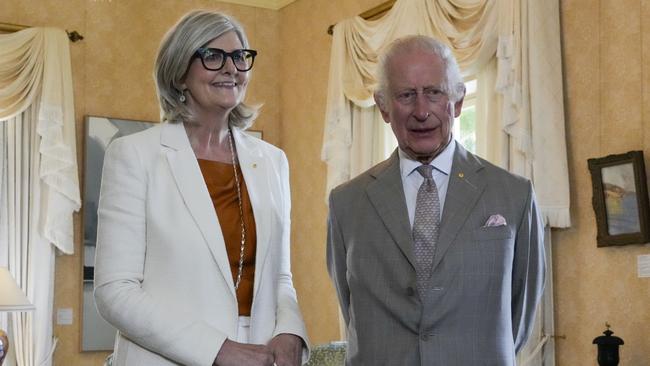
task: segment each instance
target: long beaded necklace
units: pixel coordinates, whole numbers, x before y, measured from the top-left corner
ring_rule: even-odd
[[[240,254],[239,258],[238,269],[235,285],[235,290],[237,291],[241,281],[243,269],[244,256],[245,242],[245,230],[243,210],[243,202],[241,192],[240,183],[236,167],[236,161],[234,149],[234,139],[230,127],[228,131],[229,135],[228,141],[230,146],[233,168],[237,192],[238,203],[240,216],[241,234]]]

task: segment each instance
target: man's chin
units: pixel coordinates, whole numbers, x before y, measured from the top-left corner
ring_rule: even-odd
[[[414,159],[421,162],[425,163],[429,163],[431,161],[443,151],[447,145],[446,143],[444,146],[439,145],[433,149],[432,148],[419,150],[413,150],[411,154]]]
[[[430,151],[426,152],[422,151],[417,152],[415,151],[410,151],[406,154],[413,160],[418,161],[424,164],[426,164],[433,160],[434,156],[435,158],[434,152]]]

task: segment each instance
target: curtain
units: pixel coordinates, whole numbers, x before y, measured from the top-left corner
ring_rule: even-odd
[[[396,141],[392,133],[386,133],[386,124],[383,119],[378,108],[374,106],[363,108],[355,105],[351,105],[352,125],[352,143],[350,149],[350,174],[353,177],[363,172],[372,166],[385,159],[392,151],[396,145]]]
[[[527,345],[518,356],[520,365],[554,365],[553,324],[551,236],[550,228],[570,227],[568,169],[566,151],[559,24],[559,2],[530,0],[398,0],[385,16],[375,21],[365,21],[359,17],[343,20],[334,27],[326,110],[324,136],[321,158],[328,166],[326,197],[333,187],[348,180],[376,163],[357,152],[372,137],[357,134],[366,127],[357,126],[356,109],[373,108],[372,93],[377,81],[375,77],[378,55],[385,46],[398,37],[409,34],[430,35],[448,44],[454,53],[465,76],[477,76],[477,153],[496,164],[533,181],[541,213],[547,226],[546,244],[548,269],[546,290],[537,315],[536,326]]]
[[[446,42],[453,51],[465,76],[481,74],[490,62],[497,62],[493,85],[484,86],[498,95],[492,98],[499,101],[498,110],[490,113],[498,116],[485,128],[504,132],[498,150],[499,162],[510,170],[533,180],[544,220],[552,227],[570,227],[568,172],[564,126],[564,115],[559,27],[559,1],[505,0],[398,0],[385,16],[376,21],[366,21],[359,17],[343,20],[334,27],[330,65],[324,133],[321,157],[328,165],[326,197],[333,187],[351,178],[350,153],[353,126],[351,106],[366,108],[373,105],[372,93],[376,83],[375,75],[378,53],[391,41],[406,34],[423,34],[432,36]]]
[[[350,179],[350,148],[352,144],[352,133],[351,104],[365,109],[374,105],[372,94],[376,84],[375,74],[378,55],[383,47],[395,39],[408,34],[425,34],[433,36],[449,43],[454,51],[463,50],[455,53],[461,67],[466,73],[473,74],[493,57],[497,43],[496,22],[500,1],[463,1],[441,0],[435,1],[413,0],[398,0],[384,17],[376,21],[366,21],[359,17],[343,20],[334,27],[330,65],[322,159],[328,164],[327,193],[335,186]]]
[[[56,343],[52,338],[52,319],[55,248],[66,254],[73,254],[73,214],[80,206],[79,188],[77,172],[72,84],[68,39],[64,30],[47,28],[33,28],[0,36],[0,136],[2,140],[0,159],[0,265],[7,267],[36,309],[33,313],[9,313],[9,334],[12,344],[7,365],[52,365],[51,357]]]
[[[553,293],[553,287],[552,278],[548,278],[546,284],[545,290],[540,303],[537,309],[535,324],[531,334],[530,339],[517,355],[517,364],[521,366],[555,366],[555,346],[551,336],[554,334],[554,316]],[[547,226],[545,229],[545,254],[547,261],[547,272],[552,274],[552,263],[548,258],[552,258],[552,243],[551,228]]]

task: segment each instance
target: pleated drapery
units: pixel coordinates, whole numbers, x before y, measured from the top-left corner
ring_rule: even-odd
[[[372,94],[377,82],[375,77],[378,55],[392,40],[408,34],[430,35],[448,44],[453,51],[465,75],[479,75],[496,57],[496,74],[491,90],[498,94],[498,121],[491,121],[491,125],[507,134],[503,142],[511,153],[494,161],[509,170],[533,180],[544,220],[552,227],[570,227],[568,169],[566,151],[559,24],[559,5],[557,1],[507,0],[398,0],[390,11],[381,19],[369,21],[356,17],[341,21],[334,28],[329,76],[324,136],[321,159],[328,163],[327,194],[335,186],[351,178],[350,161],[350,148],[353,143],[352,106],[367,108],[374,105]]]
[[[10,326],[9,331],[12,347],[6,365],[52,365],[51,356],[56,343],[52,338],[52,319],[55,247],[67,255],[74,252],[73,227],[73,213],[81,207],[76,157],[75,130],[71,70],[68,38],[64,30],[48,28],[31,28],[14,33],[0,35],[0,136],[2,143],[0,148],[0,265],[7,267],[36,309],[33,313],[11,313],[8,317]],[[2,322],[8,322],[5,315]]]

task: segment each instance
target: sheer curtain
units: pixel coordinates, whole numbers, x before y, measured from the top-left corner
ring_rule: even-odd
[[[479,155],[515,173],[528,177],[533,181],[543,218],[548,227],[570,227],[568,171],[565,139],[558,1],[516,0],[398,0],[385,16],[375,21],[365,21],[359,17],[343,20],[334,27],[324,137],[321,156],[328,166],[327,196],[332,188],[378,162],[359,157],[358,150],[374,137],[357,133],[366,127],[359,127],[355,109],[373,108],[372,93],[376,82],[374,78],[378,55],[383,47],[394,39],[406,34],[426,34],[442,40],[451,47],[465,75],[477,75],[477,151]],[[542,308],[538,313],[537,327],[524,350],[519,354],[519,363],[533,365],[554,364],[553,344],[548,340],[553,331],[551,236],[547,229],[547,285]]]
[[[52,365],[51,357],[56,343],[52,338],[52,319],[55,247],[65,254],[73,254],[73,214],[80,206],[75,140],[75,125],[72,94],[72,83],[68,39],[64,30],[45,28],[33,28],[0,36],[0,135],[2,143],[0,150],[0,265],[7,267],[37,309],[31,313],[12,313],[2,319],[6,328],[7,323],[12,346],[6,364],[11,365]]]

